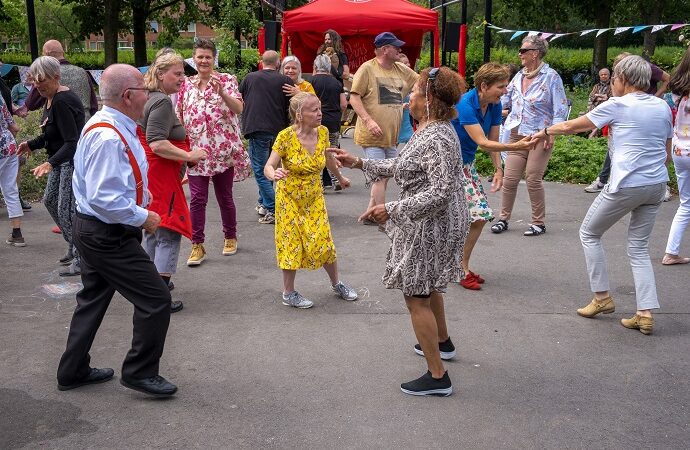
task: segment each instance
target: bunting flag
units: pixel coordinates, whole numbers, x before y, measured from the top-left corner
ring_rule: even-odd
[[[194,61],[193,58],[188,58],[183,61],[186,63],[190,66],[196,70],[196,66]]]
[[[11,71],[14,66],[9,64],[3,64],[1,65],[0,66],[0,76],[5,76]]]
[[[100,81],[103,71],[104,70],[88,70],[89,73],[92,77],[97,85],[100,85]]]
[[[484,21],[480,26],[485,26],[491,29],[495,30],[499,33],[512,33],[511,41],[525,34],[529,36],[540,36],[544,39],[553,41],[564,36],[575,35],[584,36],[596,32],[597,37],[608,31],[614,30],[614,36],[632,30],[633,35],[651,27],[651,32],[654,33],[670,26],[670,31],[675,31],[690,26],[690,23],[665,24],[651,25],[637,25],[617,27],[587,29],[578,31],[559,33],[543,31],[527,30],[515,30],[503,28]]]
[[[17,66],[19,71],[20,77],[20,81],[23,83],[25,83],[28,76],[29,67],[27,66]]]

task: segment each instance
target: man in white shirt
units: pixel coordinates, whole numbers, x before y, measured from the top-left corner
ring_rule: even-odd
[[[60,361],[57,376],[59,390],[67,390],[89,384],[104,382],[113,377],[113,369],[90,368],[89,350],[114,293],[118,292],[135,306],[133,322],[133,344],[124,361],[122,368],[121,385],[158,397],[172,396],[178,388],[159,375],[159,361],[162,354],[170,318],[170,293],[149,257],[141,246],[142,228],[152,234],[160,223],[160,215],[144,208],[150,201],[146,176],[148,167],[144,151],[136,135],[136,121],[141,117],[148,98],[148,91],[144,86],[142,73],[130,65],[118,64],[108,67],[101,78],[100,93],[105,106],[86,123],[79,141],[74,159],[73,191],[77,205],[73,231],[74,243],[82,258],[81,276],[84,288],[76,295],[77,305],[71,323],[66,349]]]

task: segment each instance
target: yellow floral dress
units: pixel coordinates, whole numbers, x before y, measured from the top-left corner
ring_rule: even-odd
[[[336,250],[332,239],[321,180],[321,174],[326,162],[325,149],[329,147],[329,139],[328,128],[319,125],[316,149],[313,156],[302,146],[293,127],[286,128],[278,134],[272,149],[281,157],[283,167],[290,172],[286,178],[277,181],[276,186],[275,219],[275,239],[278,265],[280,269],[294,270],[301,269],[317,269],[328,263],[333,263],[336,259]]]

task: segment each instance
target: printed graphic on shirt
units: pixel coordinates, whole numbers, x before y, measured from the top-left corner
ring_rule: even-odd
[[[377,83],[379,100],[379,105],[397,105],[402,103],[403,80],[398,78],[377,77],[376,79]]]

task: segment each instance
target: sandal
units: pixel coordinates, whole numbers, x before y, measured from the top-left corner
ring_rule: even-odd
[[[500,219],[502,220],[498,220],[495,224],[491,226],[491,231],[496,234],[500,234],[504,231],[508,230],[508,222],[505,220]]]
[[[524,232],[524,236],[537,236],[545,233],[546,231],[545,225],[538,225],[530,224],[528,230]]]

